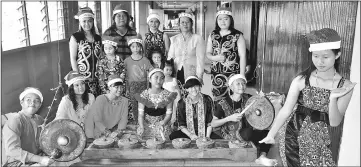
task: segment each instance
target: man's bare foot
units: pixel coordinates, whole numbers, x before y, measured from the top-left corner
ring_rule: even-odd
[[[277,160],[275,159],[270,159],[263,155],[262,155],[257,159],[255,161],[256,163],[261,165],[268,166],[273,166],[277,165]]]

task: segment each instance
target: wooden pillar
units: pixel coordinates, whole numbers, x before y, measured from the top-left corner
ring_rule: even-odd
[[[95,15],[96,19],[95,17],[96,22],[95,22],[97,27],[99,31],[100,36],[102,33],[102,21],[101,6],[101,1],[95,1],[94,5],[95,11],[94,10]]]

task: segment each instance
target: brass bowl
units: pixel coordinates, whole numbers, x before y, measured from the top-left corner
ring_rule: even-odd
[[[196,144],[199,149],[202,149],[213,148],[215,144],[214,140],[211,139],[207,137],[205,138],[200,138],[196,140]]]
[[[155,138],[153,139],[149,139],[146,141],[146,145],[145,146],[150,149],[160,149],[164,148],[165,144],[165,141],[163,140],[159,140]]]
[[[118,147],[121,149],[132,149],[136,148],[138,144],[138,140],[133,138],[128,138],[124,139],[119,139],[118,142]]]
[[[188,148],[190,146],[191,140],[187,138],[175,138],[177,139],[173,139],[172,142],[173,147],[177,149],[181,149]]]

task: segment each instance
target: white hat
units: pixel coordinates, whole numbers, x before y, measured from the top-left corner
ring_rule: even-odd
[[[157,72],[161,72],[164,76],[164,73],[162,69],[158,68],[154,68],[149,72],[148,77],[149,81],[150,80],[152,75]]]
[[[19,100],[21,101],[27,94],[32,93],[37,94],[40,98],[41,102],[43,102],[43,96],[39,89],[37,88],[32,87],[29,87],[25,88],[23,92],[19,95]]]
[[[150,14],[147,18],[147,24],[151,19],[156,18],[160,23],[160,16],[158,14],[154,13]]]
[[[310,33],[306,35],[310,44],[309,50],[310,52],[317,51],[333,49],[339,49],[341,46],[341,39],[338,33],[334,30],[330,28],[323,28],[323,29],[311,31]]]
[[[240,78],[245,80],[246,84],[247,82],[247,81],[246,77],[242,74],[237,74],[233,75],[233,76],[229,78],[228,82],[228,86],[232,85],[232,84],[235,80]]]
[[[133,43],[136,42],[142,44],[143,44],[143,43],[142,39],[136,38],[132,38],[134,39],[130,39],[128,43],[128,47],[129,46]]]
[[[63,78],[65,79],[65,83],[69,86],[70,86],[76,82],[78,81],[82,81],[86,80],[86,77],[79,73],[75,71],[71,71]]]
[[[110,87],[110,85],[111,85],[118,82],[122,84],[120,85],[123,85],[123,79],[121,79],[119,75],[115,74],[113,74],[109,76],[108,79],[107,86]]]

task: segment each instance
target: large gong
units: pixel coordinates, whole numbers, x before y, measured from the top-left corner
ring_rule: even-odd
[[[263,130],[267,128],[272,124],[275,117],[275,112],[274,108],[272,104],[267,97],[264,96],[254,95],[247,100],[246,106],[248,106],[252,103],[253,103],[245,112],[245,116],[249,124],[254,128],[259,130]]]
[[[51,156],[54,160],[64,162],[71,161],[75,159],[81,155],[85,147],[86,143],[86,137],[85,133],[82,128],[79,124],[71,120],[67,119],[58,119],[60,120],[55,120],[46,125],[40,135],[39,141],[40,147],[47,155]]]

